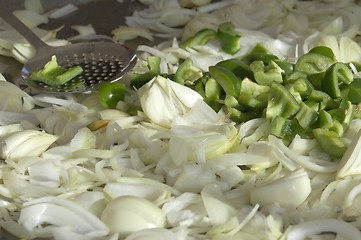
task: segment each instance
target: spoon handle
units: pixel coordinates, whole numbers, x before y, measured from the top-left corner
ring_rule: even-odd
[[[21,21],[10,11],[7,8],[0,4],[0,17],[10,25],[24,37],[36,50],[41,49],[39,48],[44,47],[49,46],[44,42],[29,28]]]

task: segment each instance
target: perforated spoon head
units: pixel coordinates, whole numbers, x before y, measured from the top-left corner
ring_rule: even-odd
[[[81,43],[71,44],[55,48],[46,46],[37,50],[37,54],[24,65],[21,72],[22,79],[30,86],[40,91],[44,91],[56,93],[67,93],[82,92],[93,88],[104,82],[113,82],[118,80],[126,73],[133,68],[137,60],[135,52],[129,48],[123,45],[111,42],[89,42],[87,43]],[[58,64],[65,68],[70,68],[75,66],[79,66],[83,68],[83,72],[76,78],[62,85],[54,87],[43,83],[29,80],[30,75],[34,72],[44,67],[46,63],[50,61],[54,54],[57,58]]]
[[[30,29],[23,23],[11,12],[0,3],[0,17],[8,23],[24,37],[36,50],[36,55],[25,64],[21,72],[22,79],[32,87],[38,90],[56,93],[65,93],[82,92],[88,90],[97,86],[103,82],[113,82],[118,80],[127,72],[133,68],[137,60],[135,52],[126,46],[112,42],[92,42],[71,44],[55,48],[49,46],[44,42]],[[82,74],[73,80],[70,81],[57,87],[53,87],[40,82],[30,81],[30,75],[35,71],[42,69],[51,59],[55,54],[58,63],[61,67],[68,68],[79,66],[83,68]]]

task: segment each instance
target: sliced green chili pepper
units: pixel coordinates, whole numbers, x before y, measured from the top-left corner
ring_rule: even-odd
[[[57,59],[55,55],[52,58],[42,69],[35,71],[30,75],[29,80],[32,81],[42,82],[50,86],[60,86],[71,80],[76,78],[77,76],[83,72],[83,70],[80,66],[76,66],[69,69],[64,68],[58,65]]]
[[[299,111],[297,113],[295,117],[295,119],[297,119],[299,124],[302,128],[306,130],[317,120],[318,114],[316,111],[306,105],[305,103],[301,102]]]
[[[220,99],[221,91],[222,93],[222,88],[218,82],[213,78],[209,78],[206,82],[204,88],[205,86],[205,97],[210,100],[215,101]]]
[[[342,137],[345,132],[345,130],[343,126],[340,122],[335,119],[333,119],[333,126],[328,130],[335,132],[338,136]]]
[[[217,31],[217,37],[220,43],[221,47],[223,51],[229,54],[233,54],[239,51],[240,47],[239,44],[239,40],[241,36],[238,32],[236,32],[234,27],[232,23],[230,22],[226,22],[221,24],[220,24]]]
[[[317,125],[319,128],[328,129],[328,130],[332,128],[334,125],[334,123],[331,114],[330,114],[326,111],[322,109],[319,112],[318,118],[317,121]]]
[[[217,36],[217,32],[215,30],[209,29],[205,28],[207,29],[202,29],[197,32],[194,36],[190,37],[180,44],[182,48],[189,47],[193,47],[199,45],[204,45]]]
[[[314,53],[322,55],[330,58],[333,59],[335,58],[335,56],[331,48],[324,46],[315,46],[317,47],[313,47],[310,51],[309,49],[309,53]]]
[[[304,78],[300,78],[300,79],[294,81],[294,82],[287,84],[286,85],[292,95],[297,99],[301,101],[307,99],[313,89],[313,86],[311,82]]]
[[[305,73],[308,75],[318,74],[318,73],[326,71],[334,62],[334,59],[331,58],[317,53],[308,53],[303,55],[297,60],[297,61],[295,65],[295,71],[300,71]]]
[[[132,75],[131,84],[132,87],[139,88],[161,73],[160,68],[160,66],[161,58],[156,56],[149,56],[147,59],[147,63],[149,70],[148,72],[141,74],[135,73]]]
[[[278,83],[274,82],[271,86],[270,90],[268,103],[266,111],[266,115],[267,119],[273,119],[274,117],[279,116],[286,118],[290,118],[295,115],[298,111],[300,107],[297,101],[296,100],[288,90],[282,85]]]
[[[361,78],[356,78],[349,84],[342,84],[344,85],[340,86],[341,92],[341,96],[343,100],[350,101],[351,103],[356,105],[360,103],[361,101]]]
[[[262,44],[258,43],[252,48],[252,49],[249,53],[249,54],[260,53],[268,54],[269,52]]]
[[[307,100],[303,101],[306,105],[317,112],[318,112],[320,108],[319,107],[319,103],[315,101],[310,100]]]
[[[225,100],[224,98],[224,103],[226,107],[231,108],[237,108],[238,110],[239,106],[239,103],[235,97],[230,95],[226,95]]]
[[[277,116],[271,121],[270,128],[270,134],[286,140],[291,140],[296,136],[294,135],[299,134],[302,132],[301,128],[296,121],[279,116]]]
[[[323,109],[327,110],[336,108],[340,105],[326,93],[318,90],[312,90],[308,97],[308,100],[317,102],[321,105],[319,105],[319,109]]]
[[[348,101],[348,103],[345,107],[341,107],[334,109],[328,111],[332,117],[334,119],[338,121],[342,125],[344,132],[347,130],[352,120],[355,113],[355,105]]]
[[[213,78],[220,84],[227,95],[232,95],[230,96],[238,97],[241,86],[241,80],[231,71],[225,68],[218,66],[210,66],[209,68],[209,72],[212,78]]]
[[[235,58],[231,59],[224,60],[216,64],[216,66],[220,66],[228,69],[233,72],[236,76],[242,79],[246,78],[246,77],[251,79],[254,80],[253,72],[251,71],[250,66],[243,61],[239,59]]]
[[[336,132],[332,131],[322,128],[317,128],[313,130],[313,134],[317,142],[322,149],[324,151],[330,155],[330,156],[338,158],[341,158],[345,152],[347,147],[346,146],[343,142],[341,138]]]
[[[252,119],[261,117],[262,115],[262,111],[259,109],[253,109],[249,111],[242,111],[238,109],[234,108],[227,108],[225,105],[222,107],[224,112],[229,114],[231,120],[241,123]]]
[[[339,62],[337,62],[330,66],[325,73],[321,83],[321,89],[334,99],[337,98],[341,97],[341,94],[339,86],[341,83],[350,84],[353,80],[353,74],[351,70],[346,64]]]
[[[266,65],[268,65],[270,62],[278,59],[278,57],[274,55],[266,53],[251,53],[239,58],[247,64],[250,65],[252,62],[257,61],[261,61]]]
[[[186,84],[191,84],[191,85],[197,80],[203,76],[203,72],[198,68],[193,65],[193,61],[189,58],[187,58],[179,65],[174,77],[174,81],[183,85]]]
[[[251,63],[250,68],[253,73],[256,82],[261,85],[270,86],[273,82],[282,83],[283,81],[282,73],[282,69],[278,67],[278,65],[272,61],[266,66],[265,66],[263,61],[258,60]]]
[[[283,70],[283,75],[287,75],[285,76],[292,74],[294,70],[294,64],[288,62],[282,61],[278,59],[274,59],[273,61]]]
[[[126,88],[124,84],[116,83],[104,83],[99,86],[98,91],[100,103],[106,108],[110,108],[112,109],[116,107],[118,102],[124,100],[125,94],[125,90]]]
[[[242,82],[240,93],[238,97],[238,102],[244,106],[251,108],[263,108],[267,106],[268,96],[268,95],[270,88],[269,86],[263,86],[256,83],[246,78]]]

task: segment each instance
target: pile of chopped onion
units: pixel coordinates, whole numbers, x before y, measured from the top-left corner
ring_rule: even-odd
[[[289,145],[266,132],[270,122],[262,117],[236,125],[222,112],[216,112],[207,105],[199,94],[166,78],[158,76],[137,91],[128,89],[125,101],[141,107],[135,116],[127,113],[121,101],[115,109],[106,109],[100,104],[97,92],[59,96],[44,94],[28,94],[1,76],[0,87],[0,226],[15,237],[27,239],[36,238],[110,240],[123,239],[127,240],[158,239],[171,240],[220,239],[345,239],[350,240],[361,239],[361,167],[361,120],[353,120],[343,140],[350,146],[342,158],[334,161],[320,149],[314,140],[296,136]],[[166,39],[157,46],[138,46],[139,60],[133,71],[139,72],[146,71],[146,58],[151,55],[161,57],[161,72],[174,73],[182,60],[190,57],[196,67],[206,71],[209,66],[232,56],[221,51],[218,45],[211,43],[190,49],[179,49],[179,42],[203,28],[215,29],[222,22],[231,21],[242,36],[239,41],[241,49],[235,56],[246,54],[258,43],[280,58],[292,61],[315,45],[329,46],[336,53],[337,61],[361,61],[361,49],[357,39],[360,29],[361,7],[350,1],[308,1],[284,0],[262,1],[254,0],[236,1],[232,0],[212,2],[208,1],[142,0],[145,8],[127,17],[127,26],[121,26],[113,31],[113,39],[120,42],[141,36],[148,39],[161,38]],[[60,17],[75,10],[73,4],[45,14],[39,0],[25,0],[26,9],[16,14],[49,43],[62,44],[69,41],[56,39],[53,32],[41,30],[37,26],[53,17]],[[0,54],[14,57],[24,63],[33,53],[32,48],[7,25],[2,24],[0,34]],[[96,35],[91,26],[73,26],[81,36]],[[90,123],[106,123],[95,129],[88,128]]]

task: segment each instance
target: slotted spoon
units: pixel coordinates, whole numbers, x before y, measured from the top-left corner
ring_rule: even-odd
[[[56,93],[67,93],[82,92],[94,88],[104,82],[113,82],[118,80],[127,72],[133,68],[137,60],[135,52],[126,46],[112,42],[90,42],[70,44],[59,47],[51,47],[44,42],[30,29],[24,24],[11,12],[5,7],[0,4],[0,17],[21,34],[36,50],[36,55],[27,62],[23,67],[21,71],[22,79],[30,86],[38,90]],[[54,54],[57,58],[59,65],[65,68],[70,68],[76,66],[81,66],[84,70],[76,79],[59,86],[53,87],[40,82],[28,81],[31,73],[44,67],[45,64],[50,61]]]

